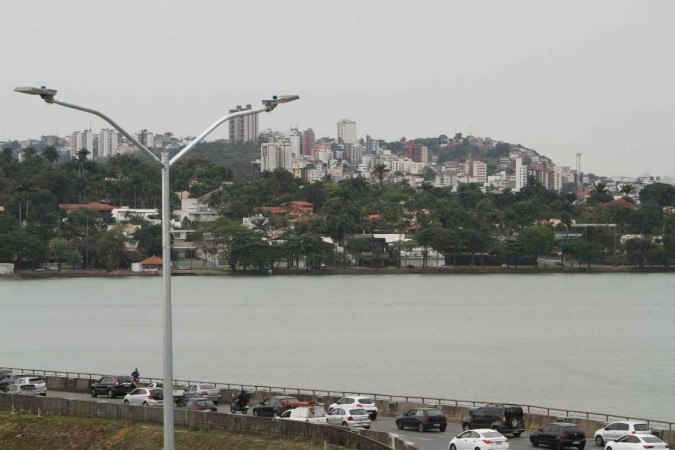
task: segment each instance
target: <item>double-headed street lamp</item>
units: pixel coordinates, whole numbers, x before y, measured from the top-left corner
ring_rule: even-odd
[[[44,87],[39,88],[33,87],[15,87],[16,92],[33,95],[38,95],[49,104],[55,104],[93,114],[101,118],[112,126],[137,147],[146,153],[161,167],[162,179],[162,238],[163,260],[163,389],[164,402],[163,409],[164,435],[164,449],[174,450],[173,379],[172,320],[171,291],[170,215],[170,198],[169,175],[170,166],[188,152],[216,128],[232,118],[266,112],[271,112],[281,103],[285,103],[299,99],[298,95],[274,96],[270,99],[262,101],[263,106],[259,108],[238,111],[222,117],[213,123],[171,159],[168,150],[161,150],[161,160],[145,146],[111,119],[99,111],[60,101],[54,98],[58,91]]]

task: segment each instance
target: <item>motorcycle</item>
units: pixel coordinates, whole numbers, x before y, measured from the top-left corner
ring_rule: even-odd
[[[240,401],[237,396],[233,396],[233,400],[230,405],[230,410],[232,414],[237,414],[235,413],[239,411],[246,415],[248,411],[248,399],[244,402]]]

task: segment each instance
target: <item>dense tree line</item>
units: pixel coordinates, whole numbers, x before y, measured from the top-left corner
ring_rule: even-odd
[[[360,177],[336,182],[330,180],[308,183],[282,170],[264,174],[252,182],[212,159],[219,146],[205,147],[205,153],[197,151],[172,168],[172,191],[187,190],[193,197],[210,193],[210,203],[222,213],[218,222],[195,224],[194,242],[206,253],[235,269],[267,269],[285,261],[291,267],[321,267],[325,265],[346,265],[363,259],[374,251],[372,241],[366,238],[374,233],[404,233],[415,236],[415,244],[427,252],[434,250],[454,259],[464,256],[477,265],[487,253],[507,258],[546,255],[554,246],[554,232],[564,233],[574,222],[618,225],[615,233],[601,227],[588,229],[583,236],[559,248],[574,264],[587,265],[618,255],[637,265],[667,264],[673,257],[673,216],[663,209],[674,204],[675,187],[657,182],[641,190],[639,209],[602,205],[613,198],[599,182],[587,202],[577,204],[574,192],[552,193],[533,178],[521,192],[485,193],[475,185],[460,185],[456,191],[425,185],[416,190],[405,183],[384,183],[377,169],[375,184]],[[140,208],[160,207],[160,170],[149,158],[121,154],[101,161],[92,161],[86,151],[61,161],[56,150],[48,146],[41,151],[25,149],[20,161],[8,147],[0,156],[0,216],[0,262],[12,261],[19,267],[36,267],[47,261],[68,267],[115,269],[128,266],[132,259],[161,253],[160,226],[143,223],[131,237],[105,216],[83,208],[66,214],[58,204],[96,202]],[[277,206],[297,199],[314,203],[315,217],[299,222],[271,245],[274,230],[288,230],[288,218],[269,215],[253,230],[242,227],[241,219],[257,213],[260,206]],[[140,253],[132,257],[124,248],[129,239],[138,242]],[[321,237],[328,236],[352,257],[346,259]],[[638,234],[644,237],[620,245],[618,235]],[[388,256],[394,259],[408,248],[393,248]],[[178,197],[173,195],[172,207],[179,207]],[[551,219],[557,226],[546,225]]]

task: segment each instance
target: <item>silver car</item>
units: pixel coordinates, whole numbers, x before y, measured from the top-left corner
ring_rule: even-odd
[[[213,383],[195,383],[190,385],[185,389],[184,394],[184,398],[199,398],[211,400],[216,406],[221,399],[222,393]]]
[[[329,410],[326,416],[326,423],[332,425],[344,426],[352,428],[359,428],[370,429],[371,425],[369,414],[365,409],[341,406]]]
[[[13,384],[6,387],[5,393],[9,394],[22,395],[28,395],[33,396],[38,395],[38,391],[34,385],[28,384],[19,385],[17,384]]]
[[[23,385],[34,385],[37,391],[37,395],[46,396],[47,394],[47,387],[46,383],[43,379],[39,377],[32,376],[30,377],[22,377],[17,379],[15,383],[20,386]]]

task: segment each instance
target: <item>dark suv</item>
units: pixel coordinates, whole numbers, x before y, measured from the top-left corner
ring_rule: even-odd
[[[92,397],[96,397],[99,395],[106,395],[110,398],[114,398],[118,396],[124,396],[136,388],[136,386],[131,376],[105,376],[90,385],[90,390]]]
[[[583,450],[585,446],[586,440],[585,433],[578,425],[570,423],[559,422],[545,425],[538,430],[530,434],[530,441],[534,447],[545,446],[549,446],[559,450],[565,447],[575,447],[579,450]]]
[[[516,405],[498,404],[490,404],[485,406],[470,410],[470,416],[463,418],[462,423],[463,430],[476,429],[484,429],[488,428],[496,430],[503,434],[511,434],[515,437],[519,437],[525,429],[524,417],[522,408]]]

